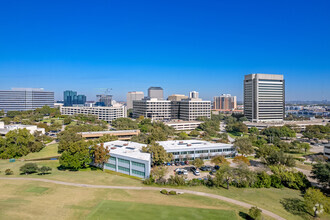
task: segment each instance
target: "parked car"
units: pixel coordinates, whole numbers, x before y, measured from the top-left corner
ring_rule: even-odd
[[[165,164],[168,166],[170,166],[173,165],[169,162]]]
[[[189,163],[189,161],[187,160],[184,162],[187,166]]]
[[[197,170],[196,167],[190,167],[190,170],[193,172]]]
[[[181,164],[179,162],[175,162],[175,166],[179,166]]]
[[[188,175],[188,171],[186,170],[184,170],[182,171],[184,175]]]
[[[211,171],[212,169],[212,167],[210,166],[204,166],[199,169],[202,171]]]
[[[183,175],[185,173],[182,171],[177,171],[176,173],[179,175]]]
[[[186,165],[185,164],[185,162],[181,161],[180,164],[182,166]]]
[[[199,176],[200,174],[201,173],[197,170],[195,170],[193,171],[194,175]]]
[[[215,174],[217,170],[216,169],[212,169],[209,174],[212,175],[214,175]]]
[[[215,165],[214,168],[215,170],[219,170],[220,168],[220,166],[219,165]]]

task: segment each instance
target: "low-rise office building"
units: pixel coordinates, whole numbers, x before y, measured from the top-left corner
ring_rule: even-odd
[[[215,156],[220,155],[227,157],[234,157],[237,153],[235,149],[232,144],[217,143],[213,143],[201,140],[175,140],[171,141],[158,141],[157,143],[164,147],[167,153],[173,153],[173,160],[176,161],[193,160],[197,158],[204,159],[210,159]]]
[[[5,135],[10,131],[20,129],[26,129],[32,134],[33,134],[37,131],[43,133],[41,134],[45,134],[45,129],[43,128],[39,128],[35,125],[24,125],[20,124],[10,125],[5,125],[3,121],[2,123],[0,120],[0,135],[4,136]]]
[[[110,150],[110,157],[108,161],[104,165],[104,169],[106,169],[142,178],[147,178],[150,176],[151,162],[151,154],[142,152],[142,147],[147,145],[134,142],[122,141],[117,141],[105,142],[103,147],[108,147]]]
[[[123,106],[114,107],[116,106],[110,107],[65,107],[61,107],[61,114],[66,115],[86,114],[87,115],[95,115],[97,116],[99,120],[103,120],[107,122],[110,122],[116,119],[120,118],[127,117],[127,114],[126,107],[122,105]]]
[[[195,120],[199,117],[202,117],[211,118],[211,101],[208,101],[197,98],[188,98],[190,99],[181,100],[179,104],[179,119],[187,121],[191,121]]]
[[[169,122],[165,122],[166,125],[172,127],[176,130],[180,131],[189,130],[193,130],[199,126],[202,122],[198,121],[171,121]]]
[[[81,132],[77,134],[79,134],[83,137],[87,139],[92,139],[99,138],[105,135],[110,135],[117,136],[118,138],[118,140],[129,140],[134,136],[136,136],[140,134],[140,130],[118,130],[114,131],[104,131],[86,132]]]

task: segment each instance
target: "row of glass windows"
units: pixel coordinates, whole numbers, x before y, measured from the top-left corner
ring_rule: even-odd
[[[124,163],[129,164],[129,160],[125,160],[125,159],[118,158],[118,161]]]
[[[144,168],[145,166],[145,164],[132,161],[132,164],[133,166],[142,167]]]
[[[125,171],[125,172],[129,172],[131,170],[129,168],[121,167],[123,166],[118,166],[118,170]]]
[[[108,167],[115,169],[116,167],[116,165],[107,163],[106,162],[105,166]]]
[[[110,160],[115,161],[116,161],[116,157],[110,157]]]
[[[227,149],[216,149],[210,150],[211,153],[216,152],[223,152],[234,151],[234,149],[233,148],[229,148]],[[182,154],[180,155],[187,154],[194,154],[194,151],[183,151],[181,152],[172,152],[173,155],[178,155]],[[195,152],[197,154],[205,153],[208,153],[208,150],[200,150]]]
[[[145,176],[145,172],[143,172],[132,169],[132,173],[137,175],[145,177],[143,176]]]

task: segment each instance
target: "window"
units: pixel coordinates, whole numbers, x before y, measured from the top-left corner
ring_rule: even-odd
[[[118,166],[118,170],[125,171],[125,172],[129,172],[131,170],[129,168],[125,168],[125,167]]]
[[[144,177],[145,176],[145,172],[138,171],[133,169],[132,172],[134,174]]]
[[[116,165],[111,164],[107,163],[105,163],[105,166],[113,169],[116,169]]]
[[[111,162],[112,161],[116,161],[116,157],[110,157]]]
[[[118,158],[118,161],[124,163],[129,164],[129,160],[125,160],[125,159]]]
[[[142,167],[144,168],[145,166],[145,164],[132,161],[132,164],[133,166]]]

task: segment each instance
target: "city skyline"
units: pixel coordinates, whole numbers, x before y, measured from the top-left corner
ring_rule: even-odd
[[[0,3],[0,20],[2,27],[0,31],[0,62],[1,90],[8,90],[13,87],[44,88],[48,91],[55,91],[55,100],[60,100],[64,90],[73,90],[86,95],[88,100],[95,100],[96,94],[102,94],[101,88],[112,88],[113,100],[124,101],[128,91],[142,91],[146,94],[149,86],[161,86],[164,90],[164,97],[174,94],[183,94],[188,95],[190,91],[198,91],[202,99],[209,100],[223,93],[229,93],[237,97],[237,101],[242,101],[243,93],[242,79],[245,75],[254,73],[283,74],[286,80],[286,101],[299,100],[330,100],[330,93],[328,86],[330,82],[330,45],[328,40],[330,36],[330,17],[328,10],[330,5],[329,1],[319,1],[317,5],[306,1],[278,1],[274,3],[259,1],[255,3],[211,1],[207,4],[195,1],[169,2],[163,4],[150,1],[146,4],[139,4],[133,1],[124,3],[103,1],[96,5],[89,1],[80,1],[79,5],[66,1],[59,1],[55,3],[39,1],[8,1]]]

